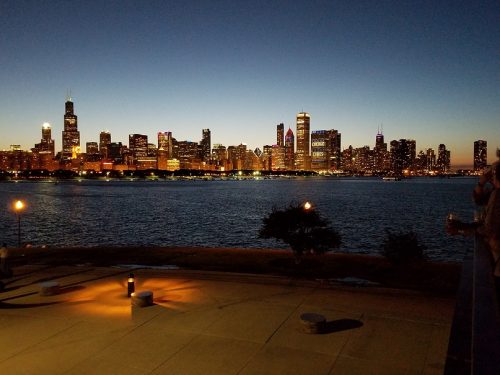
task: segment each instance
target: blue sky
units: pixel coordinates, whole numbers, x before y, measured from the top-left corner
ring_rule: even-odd
[[[71,88],[83,144],[88,141],[97,141],[99,132],[104,129],[111,131],[113,141],[127,142],[129,133],[146,133],[154,143],[157,131],[171,131],[178,140],[201,140],[201,128],[211,128],[213,143],[233,144],[246,143],[252,148],[275,142],[276,123],[281,122],[295,130],[295,114],[303,110],[311,113],[311,130],[337,128],[342,134],[342,147],[373,145],[377,127],[383,123],[385,139],[415,138],[419,149],[446,144],[452,151],[452,164],[471,164],[473,140],[488,140],[490,162],[500,141],[500,4],[496,1],[306,1],[25,1],[3,0],[0,5],[0,150],[16,143],[28,149],[41,138],[41,123],[51,122],[57,150],[60,146],[66,91]]]

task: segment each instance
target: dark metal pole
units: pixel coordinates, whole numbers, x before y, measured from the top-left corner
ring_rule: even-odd
[[[18,248],[21,248],[21,223],[20,225],[21,221],[21,215],[18,213],[18,244]]]

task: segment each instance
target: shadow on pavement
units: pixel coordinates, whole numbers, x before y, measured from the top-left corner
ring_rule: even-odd
[[[326,322],[324,328],[321,332],[322,334],[326,334],[338,332],[362,327],[364,325],[361,321],[353,319],[339,319],[335,320]]]
[[[0,302],[0,309],[14,309],[33,308],[40,307],[57,304],[61,303],[63,301],[59,302],[55,301],[56,302],[38,303],[31,303],[19,304],[15,304]]]

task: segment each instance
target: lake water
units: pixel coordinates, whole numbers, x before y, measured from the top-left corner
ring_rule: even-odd
[[[27,200],[28,208],[22,215],[22,241],[33,245],[68,246],[125,245],[178,245],[273,248],[287,248],[283,244],[270,240],[258,239],[258,232],[263,218],[274,207],[284,207],[290,203],[310,201],[342,235],[343,244],[339,251],[369,254],[378,254],[387,229],[398,230],[414,230],[428,249],[426,253],[433,260],[461,260],[467,249],[473,246],[473,240],[447,236],[443,229],[448,212],[456,212],[463,220],[472,220],[475,207],[472,201],[471,192],[477,180],[473,178],[416,178],[395,182],[387,182],[374,178],[298,178],[269,180],[169,181],[93,181],[89,180],[54,183],[12,182],[0,183],[0,240],[14,246],[17,242],[17,226],[16,217],[11,208],[13,199],[20,198]]]

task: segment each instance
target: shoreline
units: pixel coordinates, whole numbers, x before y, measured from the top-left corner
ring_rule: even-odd
[[[291,251],[282,249],[215,248],[207,247],[173,247],[129,246],[125,247],[99,246],[97,247],[62,247],[10,249],[11,255],[10,259],[13,266],[33,264],[43,264],[48,266],[81,265],[100,267],[135,265],[146,267],[173,266],[186,270],[228,272],[232,273],[283,276],[297,279],[333,282],[342,282],[343,278],[359,280],[368,284],[399,289],[411,289],[435,294],[454,295],[459,283],[461,271],[461,262],[442,262],[428,261],[402,265],[393,265],[381,256],[343,253],[331,253],[320,255],[305,255],[300,265],[296,265]]]

